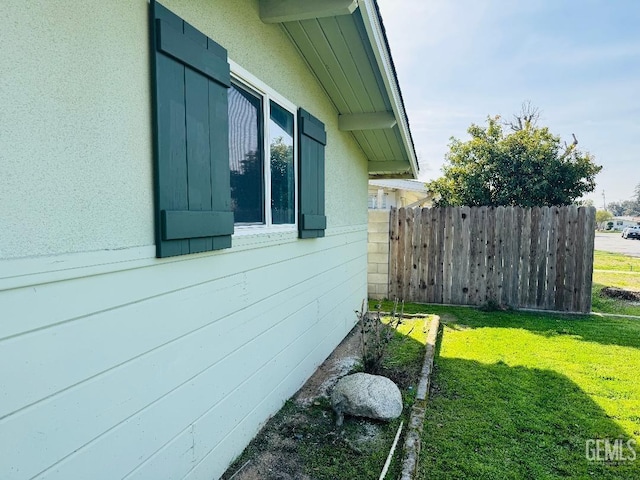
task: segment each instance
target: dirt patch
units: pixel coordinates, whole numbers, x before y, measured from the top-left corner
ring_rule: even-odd
[[[345,375],[354,369],[361,361],[359,327],[356,326],[309,379],[305,384],[297,393],[294,398],[295,401],[303,405],[309,405],[315,400],[320,397],[328,397],[329,393],[339,378]]]
[[[640,302],[640,292],[636,291],[622,289],[614,287],[604,287],[600,292],[601,296],[617,299],[634,302]]]
[[[308,480],[363,479],[378,478],[396,432],[402,418],[387,423],[347,416],[341,428],[336,427],[335,416],[328,397],[338,379],[361,366],[361,338],[357,325],[305,384],[264,427],[222,477],[225,480]],[[384,365],[380,373],[394,380],[402,391],[407,415],[415,395],[417,379],[424,355],[424,345],[397,333],[390,345],[391,358],[398,364]],[[399,455],[395,456],[390,471],[399,472]]]

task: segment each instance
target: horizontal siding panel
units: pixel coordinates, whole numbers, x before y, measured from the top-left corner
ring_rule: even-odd
[[[120,478],[140,463],[140,459],[153,453],[168,441],[187,429],[187,435],[193,435],[194,446],[203,439],[196,438],[200,428],[197,422],[192,429],[191,424],[215,407],[219,418],[215,423],[207,427],[205,436],[222,439],[232,427],[226,427],[224,422],[241,420],[243,411],[236,394],[257,404],[264,394],[277,387],[291,370],[307,355],[308,345],[303,341],[303,337],[314,343],[325,324],[317,318],[316,294],[307,296],[306,306],[283,318],[285,313],[275,311],[265,319],[260,308],[253,308],[246,314],[255,320],[244,327],[243,338],[252,337],[251,341],[224,358],[218,363],[182,385],[80,450],[67,460],[49,470],[46,479],[77,478],[90,465],[93,472],[92,479]],[[317,285],[326,291],[325,302],[331,298],[340,301],[338,288],[342,286],[337,279],[344,277],[337,272],[328,284],[334,287],[327,290],[325,285]],[[277,323],[261,334],[254,334],[255,328],[260,321],[270,324],[277,318]],[[293,386],[293,392],[300,386],[304,378],[300,378]],[[306,349],[303,355],[299,350],[298,343],[303,343]],[[193,459],[197,459],[198,452],[194,450],[191,454]],[[236,398],[233,402],[227,402],[230,397]],[[102,478],[99,472],[105,472]]]
[[[263,386],[288,382],[282,389],[287,392],[284,398],[288,398],[296,392],[322,361],[326,358],[327,354],[308,361],[306,370],[295,379],[290,379],[290,372],[312,355],[316,346],[336,328],[340,326],[343,331],[343,337],[350,329],[345,326],[345,318],[350,322],[349,326],[354,326],[356,318],[353,311],[354,297],[363,292],[361,286],[362,272],[359,272],[343,283],[336,284],[334,289],[319,299],[318,304],[328,312],[312,325],[310,329],[288,343],[274,358],[272,367],[264,367],[257,371],[253,378],[248,380],[239,388],[225,397],[222,403],[214,408],[217,412],[199,419],[196,425],[197,433],[204,437],[206,433],[218,429],[225,432],[231,431],[256,405],[256,399],[269,390],[259,384],[264,381],[263,377],[272,376],[271,380]],[[196,459],[203,459],[220,441],[212,441],[202,437],[196,444]],[[235,416],[224,415],[231,410],[235,412]],[[303,322],[303,314],[301,313],[296,321]]]
[[[351,242],[346,250],[334,248],[319,255],[297,257],[275,264],[276,271],[264,266],[251,271],[252,275],[242,273],[149,299],[61,325],[12,338],[0,343],[0,364],[13,364],[15,368],[0,370],[0,385],[16,385],[1,393],[0,418],[16,410],[78,383],[161,345],[281,291],[288,280],[292,284],[304,281],[312,272],[317,274],[339,265],[342,259],[359,255],[361,244]],[[40,361],[33,362],[22,354],[26,351],[37,351]],[[286,250],[286,246],[262,251],[264,256],[281,256],[275,250]],[[149,270],[149,281],[160,281]],[[131,283],[118,277],[116,281],[124,282],[131,291]],[[103,293],[111,290],[105,283]],[[15,358],[23,358],[22,363],[16,363]],[[31,382],[24,382],[23,378],[29,378]],[[73,297],[73,291],[68,296]]]
[[[345,273],[367,267],[362,243],[349,243],[343,238],[343,246],[321,254],[296,258],[277,265],[272,265],[180,292],[181,299],[161,297],[134,306],[146,305],[143,310],[127,307],[63,326],[83,327],[74,333],[76,344],[60,336],[59,328],[49,329],[54,335],[31,346],[20,345],[19,340],[39,336],[29,334],[3,343],[15,347],[12,352],[45,350],[30,372],[21,371],[3,372],[2,384],[17,387],[4,389],[3,393],[12,397],[14,407],[29,391],[13,392],[22,386],[48,382],[49,376],[70,376],[70,365],[84,364],[90,359],[103,361],[116,350],[121,354],[123,342],[134,359],[7,418],[0,422],[0,445],[14,444],[16,439],[24,439],[13,449],[0,449],[0,465],[10,461],[26,465],[34,474],[50,465],[52,461],[75,450],[204,369],[208,368],[222,357],[285,316],[291,308],[298,308],[310,302],[315,304],[320,292],[327,291],[345,277]],[[254,292],[262,292],[262,302],[252,297],[252,307],[207,325],[206,318],[212,318],[222,310],[237,309],[247,305]],[[148,348],[147,337],[155,338],[155,343],[162,342],[162,336],[170,338],[164,346],[136,358],[134,350]],[[194,319],[203,324],[199,330],[183,337],[175,328],[194,327]],[[15,457],[15,450],[26,452],[22,460]],[[57,347],[49,344],[57,338],[62,338]],[[316,304],[312,317],[317,318],[319,308]],[[35,447],[40,453],[35,460],[32,453]],[[38,381],[24,382],[24,378],[34,378]],[[343,264],[340,259],[355,259]],[[100,331],[102,323],[110,328]],[[289,280],[275,283],[274,278]],[[308,272],[319,272],[310,278]],[[157,365],[163,365],[163,371],[158,371]],[[53,388],[60,380],[48,385]]]
[[[303,256],[334,248],[345,243],[359,242],[366,237],[366,226],[361,230],[342,235],[326,236],[321,243],[292,241],[279,245],[266,247],[269,253],[258,245],[251,249],[240,252],[229,250],[213,254],[197,255],[177,261],[152,260],[151,264],[143,267],[119,271],[103,275],[94,275],[62,281],[0,291],[0,304],[6,314],[0,325],[0,339],[6,338],[65,322],[166,294],[238,273],[238,261],[256,268],[288,260],[293,256]]]
[[[209,480],[213,478],[217,478],[224,472],[225,468],[220,466],[222,461],[222,465],[230,463],[243,449],[239,449],[238,445],[246,445],[258,431],[255,425],[260,425],[265,417],[264,411],[276,412],[283,405],[283,400],[275,391],[265,397],[260,404],[243,419],[216,447],[183,479],[188,480]],[[345,335],[342,329],[336,328],[333,333],[322,342],[316,344],[316,349],[310,354],[309,358],[318,357],[317,352],[331,352]],[[308,371],[307,363],[300,363],[290,375],[297,377],[303,375]],[[350,307],[351,313],[354,309]],[[141,480],[146,477],[140,477]]]
[[[331,308],[326,308],[326,314],[301,336],[290,342],[284,350],[277,354],[271,362],[260,369],[238,389],[226,396],[223,400],[157,452],[146,462],[128,476],[126,480],[142,480],[146,478],[182,478],[199,461],[198,467],[192,472],[204,472],[205,478],[211,478],[211,466],[204,468],[212,454],[216,464],[229,462],[240,453],[238,446],[246,444],[256,432],[256,423],[251,427],[247,426],[247,420],[253,418],[264,419],[281,407],[283,400],[291,396],[299,389],[303,382],[337,345],[355,322],[353,311],[353,299],[363,293],[361,278],[363,271],[359,271],[345,282],[337,284],[317,301],[322,304],[331,304]],[[271,390],[263,385],[264,378],[277,372],[277,376],[268,384],[277,384],[282,387]],[[171,465],[172,473],[166,477],[165,465]],[[304,311],[300,311],[297,320],[303,322]],[[230,441],[230,437],[241,434],[241,439]],[[222,432],[225,436],[215,435],[211,432]],[[229,411],[237,412],[235,416],[228,416]],[[191,451],[185,456],[185,445]],[[214,479],[223,472],[214,472]]]

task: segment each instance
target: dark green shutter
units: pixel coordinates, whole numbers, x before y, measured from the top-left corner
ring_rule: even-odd
[[[230,85],[230,73],[226,50],[164,7],[152,0],[150,10],[154,135],[156,234],[157,257],[165,257],[220,249],[230,247],[234,224],[233,214],[231,210],[228,135],[228,109],[227,90]]]
[[[298,115],[299,143],[299,238],[311,238],[324,237],[326,227],[325,204],[325,156],[326,134],[324,124],[303,109],[299,109]]]

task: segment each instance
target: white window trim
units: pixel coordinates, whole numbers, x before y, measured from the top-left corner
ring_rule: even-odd
[[[266,129],[270,117],[269,100],[272,100],[293,114],[294,120],[294,147],[293,151],[295,188],[294,195],[294,224],[275,225],[271,223],[271,180],[270,169],[264,168],[265,202],[265,224],[247,225],[235,224],[233,236],[253,235],[252,234],[297,231],[298,227],[298,187],[299,183],[297,158],[298,154],[298,107],[235,62],[229,59],[232,81],[245,86],[262,96],[263,117],[265,132],[263,136],[263,150],[266,154],[270,148],[268,135]],[[269,200],[265,197],[269,191]]]

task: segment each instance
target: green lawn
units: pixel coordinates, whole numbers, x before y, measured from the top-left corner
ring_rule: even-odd
[[[594,251],[594,262],[592,308],[593,312],[620,314],[640,316],[640,305],[635,305],[629,302],[603,297],[600,294],[601,289],[606,286],[622,288],[640,291],[640,258],[602,251]]]
[[[595,250],[594,255],[594,270],[611,270],[623,272],[635,272],[640,273],[640,258],[627,256],[620,254]]]
[[[570,478],[628,479],[640,478],[640,320],[512,312],[484,312],[470,308],[406,305],[405,312],[439,313],[444,324],[436,356],[432,387],[424,429],[419,478],[440,479],[471,479]],[[590,461],[586,458],[587,442],[594,439],[627,440],[638,440],[636,461],[619,462]],[[631,455],[630,450],[624,450],[625,458]]]

